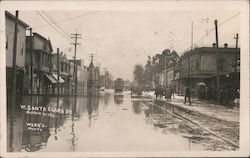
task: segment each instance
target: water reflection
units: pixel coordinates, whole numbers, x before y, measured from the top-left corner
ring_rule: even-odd
[[[133,101],[132,104],[133,102],[133,110],[135,114],[140,114],[141,112],[141,103],[137,101]]]
[[[123,95],[114,95],[114,101],[116,105],[122,104],[123,102]]]
[[[187,142],[181,138],[177,137],[170,138],[152,129],[152,125],[149,126],[145,121],[145,118],[151,118],[152,116],[159,115],[166,116],[161,109],[150,106],[146,106],[146,103],[131,101],[130,96],[125,94],[124,97],[116,96],[111,92],[103,92],[99,95],[88,97],[57,97],[35,96],[23,96],[18,99],[16,108],[8,108],[7,122],[8,132],[8,151],[26,152],[43,151],[97,151],[102,151],[141,150],[158,150],[179,148],[177,145],[173,147],[168,145],[166,142],[175,139]],[[19,105],[31,105],[40,106],[49,109],[67,109],[71,110],[71,114],[46,112],[46,115],[26,114],[27,110],[21,110]],[[166,146],[159,146],[159,144],[164,143],[165,141]],[[188,146],[184,147],[188,149]]]

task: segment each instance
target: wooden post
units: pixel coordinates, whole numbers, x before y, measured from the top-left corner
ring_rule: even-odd
[[[18,18],[18,11],[16,11],[15,22],[14,38],[13,51],[13,61],[12,66],[13,70],[12,75],[12,83],[11,96],[9,98],[11,97],[11,104],[10,123],[10,150],[11,152],[14,151],[13,145],[14,135],[14,119],[15,115],[16,101],[16,54],[17,38]]]
[[[74,79],[75,87],[75,95],[77,95],[77,71],[78,71],[76,63],[75,62],[75,81]],[[76,62],[76,60],[74,61]]]
[[[217,22],[218,24],[217,19],[214,21],[215,25],[215,29],[216,43],[216,49],[215,47],[216,51],[216,71],[217,69],[216,74],[216,86],[217,100],[217,105],[219,102],[219,89],[220,85],[219,81],[219,77],[218,62],[218,54],[219,56],[218,51],[218,33]]]
[[[13,61],[12,66],[13,70],[12,75],[12,96],[11,94],[12,100],[11,98],[12,102],[12,108],[15,108],[16,104],[16,70],[17,72],[16,67],[16,60],[17,46],[18,30],[17,32],[18,26],[18,16],[19,12],[17,11],[16,10],[15,23],[14,37],[13,52]]]
[[[59,74],[60,69],[59,71],[60,66],[59,57],[59,48],[57,48],[57,94],[59,97],[59,78],[60,80],[59,76],[60,72]]]
[[[238,54],[238,37],[239,39],[238,35],[237,33],[235,38],[236,40],[236,47],[235,58],[234,73],[234,95],[236,94],[237,86],[237,81],[238,83],[237,79],[238,81],[237,72],[237,68]]]
[[[164,74],[165,78],[164,76],[165,79],[164,84],[166,88],[167,85],[167,76],[166,65],[167,65],[166,61],[167,63],[166,59],[166,55],[164,56],[165,62],[164,68],[165,72]]]
[[[31,76],[30,83],[30,92],[32,96],[33,94],[33,41],[32,28],[30,28],[30,72]]]

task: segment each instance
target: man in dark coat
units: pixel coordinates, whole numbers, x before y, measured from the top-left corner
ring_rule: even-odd
[[[185,99],[184,104],[186,104],[186,100],[188,97],[189,105],[191,105],[191,91],[189,87],[190,86],[186,86],[184,90],[185,95]]]

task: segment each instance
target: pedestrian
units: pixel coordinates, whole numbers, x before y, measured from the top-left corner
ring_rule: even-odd
[[[169,97],[170,101],[173,93],[173,90],[171,86],[169,89]]]
[[[165,99],[169,99],[169,90],[167,86],[165,89]]]
[[[174,100],[175,98],[174,94],[175,92],[175,88],[177,87],[174,86],[169,88],[171,88],[171,93],[173,97]]]
[[[221,87],[219,93],[219,104],[221,105],[225,104],[224,103],[225,92],[223,87]]]
[[[189,105],[191,105],[191,92],[189,86],[186,86],[184,90],[185,95],[185,99],[184,104],[186,104],[186,100],[188,97]]]
[[[208,100],[208,88],[209,87],[205,86],[205,99]]]
[[[159,89],[158,85],[155,89],[156,100],[157,100],[159,93]]]
[[[164,91],[163,87],[161,85],[159,88],[159,92],[158,92],[160,96],[160,100],[162,98]]]
[[[225,94],[224,101],[224,105],[228,106],[229,105],[230,93],[229,88],[225,88]]]

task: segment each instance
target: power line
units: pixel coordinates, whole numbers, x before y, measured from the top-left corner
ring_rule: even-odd
[[[93,12],[84,14],[76,16],[75,16],[68,18],[63,19],[58,21],[55,21],[56,24],[66,21],[78,18],[90,15],[95,14],[99,12],[102,12],[100,11],[95,11]],[[53,23],[49,22],[48,24],[39,25],[32,28],[35,29],[43,27],[48,26]],[[15,33],[13,32],[9,32],[8,34]],[[4,32],[5,31],[0,31],[0,32]],[[38,12],[37,10],[36,12]]]
[[[51,24],[50,23],[39,11],[36,11],[40,17],[42,17],[49,25],[61,35],[65,38],[68,39],[68,37],[63,34],[55,27]]]
[[[47,17],[45,14],[45,16],[50,19],[51,22],[48,21],[41,13],[37,11],[37,12],[48,24],[60,34],[65,38],[71,42],[72,42],[71,36],[67,33],[64,31],[66,30],[64,30],[58,25],[56,23],[50,15],[50,18],[48,14]],[[80,49],[84,51],[85,53],[86,51],[81,47],[80,45]],[[55,25],[58,27],[53,26]],[[54,25],[51,24],[53,23]],[[74,57],[75,59],[75,56]]]
[[[70,38],[69,34],[61,27],[57,24],[56,23],[54,19],[47,13],[44,11],[42,11],[43,14],[49,19],[50,19],[51,22],[63,33],[68,37]]]
[[[193,44],[192,47],[194,46],[206,37],[208,36],[211,31],[215,30],[215,27],[213,27],[213,28],[207,31],[205,35],[201,37],[198,41]],[[232,19],[236,17],[242,13],[238,13],[234,15],[229,18],[218,24],[218,26],[220,26],[226,23]]]

